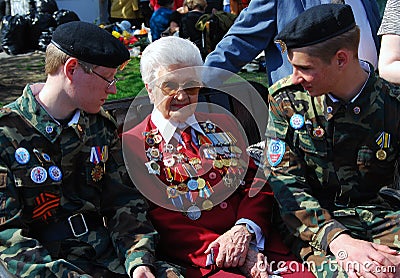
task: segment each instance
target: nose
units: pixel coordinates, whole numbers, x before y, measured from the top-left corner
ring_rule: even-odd
[[[180,101],[184,100],[188,98],[188,96],[185,91],[185,90],[180,87],[179,88],[174,97],[176,99]]]
[[[292,83],[296,85],[301,83],[303,79],[302,78],[300,72],[295,68],[293,68],[292,81]]]
[[[117,92],[116,84],[113,84],[113,85],[107,88],[106,93],[109,94],[115,95]]]

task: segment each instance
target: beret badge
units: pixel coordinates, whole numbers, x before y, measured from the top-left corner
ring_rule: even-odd
[[[287,47],[284,41],[280,40],[275,40],[275,43],[278,45],[281,52],[281,53],[285,53],[287,49]]]

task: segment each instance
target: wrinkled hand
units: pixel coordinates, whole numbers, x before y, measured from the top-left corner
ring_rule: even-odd
[[[269,264],[268,264],[265,256],[257,251],[252,249],[251,248],[248,252],[244,265],[239,267],[240,271],[247,277],[258,278],[268,278],[269,274],[273,274],[272,273],[269,268]]]
[[[400,261],[400,255],[394,250],[386,246],[366,241],[355,239],[346,234],[341,234],[330,243],[330,249],[335,256],[337,261],[347,273],[350,278],[364,277],[365,278],[373,278],[377,277],[382,278],[392,278],[396,277],[396,274],[399,269]],[[391,269],[396,266],[396,273]]]
[[[149,267],[145,266],[139,266],[135,268],[133,272],[132,278],[155,278],[155,277],[151,271]]]
[[[227,268],[241,266],[245,263],[246,258],[252,236],[247,229],[245,225],[236,225],[219,237],[209,245],[205,253],[208,254],[211,252],[211,248],[218,248],[219,252],[215,260],[217,266],[221,268]]]

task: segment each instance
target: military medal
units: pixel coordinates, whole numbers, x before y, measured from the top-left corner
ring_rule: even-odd
[[[376,152],[376,156],[378,160],[384,160],[387,158],[387,154],[385,150],[383,149],[388,149],[390,146],[390,141],[391,137],[389,133],[385,132],[381,132],[381,133],[376,140],[377,145],[381,148]]]
[[[46,131],[46,133],[50,134],[54,131],[53,126],[49,125],[47,125],[45,129]]]
[[[149,174],[154,174],[159,175],[160,173],[160,166],[153,160],[146,162],[145,164],[148,170]]]
[[[103,173],[107,172],[106,171],[105,168],[106,162],[108,159],[108,146],[106,145],[102,147],[101,158],[102,163],[103,161]]]
[[[223,166],[223,164],[221,160],[214,160],[213,162],[213,166],[218,169],[221,169]]]
[[[155,142],[154,138],[149,136],[147,137],[146,137],[145,141],[147,145],[152,146],[154,146]]]
[[[323,137],[325,132],[323,128],[319,126],[315,128],[314,128],[313,132],[313,136],[319,138]]]
[[[28,151],[25,148],[21,147],[17,149],[14,154],[16,160],[19,164],[23,165],[28,163],[30,159],[30,155]]]
[[[58,167],[54,165],[52,166],[50,166],[48,171],[49,173],[50,178],[54,181],[60,181],[62,178],[62,173],[59,167]]]
[[[44,182],[47,178],[47,174],[46,170],[42,167],[41,166],[37,166],[32,169],[30,175],[33,182],[40,184]]]
[[[188,208],[186,212],[186,215],[192,220],[196,220],[200,218],[201,214],[201,210],[197,206],[193,204],[193,205]]]
[[[209,210],[208,211],[212,209],[214,205],[212,201],[208,199],[207,199],[205,200],[204,200],[202,204],[202,208],[205,210]]]
[[[167,192],[168,198],[176,198],[178,195],[177,186],[171,185],[173,186],[168,186],[166,190]]]
[[[189,164],[186,163],[182,164],[183,169],[184,169],[190,178],[190,179],[187,183],[188,188],[193,191],[198,189],[198,182],[193,177],[195,176],[194,169],[190,167],[192,166]]]
[[[91,176],[93,180],[93,181],[97,182],[101,180],[103,176],[104,172],[103,167],[102,167],[98,164],[96,164],[92,170],[91,172]]]
[[[198,185],[198,189],[203,189],[205,187],[206,183],[206,181],[202,178],[199,177],[197,180]]]
[[[186,184],[182,182],[183,183],[179,183],[177,186],[178,193],[182,194],[186,194],[189,190],[187,185]]]
[[[386,150],[380,149],[376,152],[376,156],[378,160],[382,160],[381,161],[386,159],[387,155],[385,151]]]
[[[153,138],[155,143],[158,144],[162,141],[162,136],[159,134],[155,134]]]

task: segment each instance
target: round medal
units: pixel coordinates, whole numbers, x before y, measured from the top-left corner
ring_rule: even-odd
[[[193,205],[188,208],[186,213],[189,219],[190,218],[192,220],[196,220],[200,218],[201,214],[201,210],[195,205]]]
[[[214,160],[213,162],[213,166],[216,168],[221,169],[223,166],[223,162],[222,164],[221,160]]]
[[[202,178],[198,178],[197,181],[198,185],[198,189],[203,189],[205,187],[206,183],[206,181]]]
[[[377,159],[383,161],[381,160],[385,160],[387,156],[386,152],[382,149],[379,149],[376,153],[376,155]]]
[[[40,166],[36,166],[38,167],[34,167],[31,171],[31,175],[30,173],[31,178],[34,183],[38,183],[39,184],[45,182],[45,181],[47,178],[47,174],[46,170],[42,167]]]
[[[30,159],[30,155],[28,151],[25,148],[21,147],[16,150],[14,155],[16,160],[19,164],[23,165],[28,163]]]
[[[205,200],[204,200],[202,204],[202,208],[205,210],[209,210],[208,211],[212,209],[214,205],[211,200],[207,199]]]
[[[50,178],[54,181],[60,181],[62,178],[62,173],[59,167],[52,165],[54,166],[50,166],[48,171],[49,173]]]
[[[194,190],[198,189],[198,182],[196,180],[192,179],[190,179],[187,184],[187,185],[189,189],[190,190]]]
[[[168,198],[174,198],[178,196],[178,194],[177,187],[175,186],[168,186],[167,188],[167,192]]]
[[[177,189],[179,194],[185,194],[189,191],[188,187],[185,183],[181,183],[177,185]]]
[[[324,129],[319,126],[315,128],[314,128],[313,132],[313,136],[316,137],[320,138],[323,137],[325,132]]]
[[[153,138],[155,143],[158,144],[162,141],[162,136],[159,134],[155,134]]]

